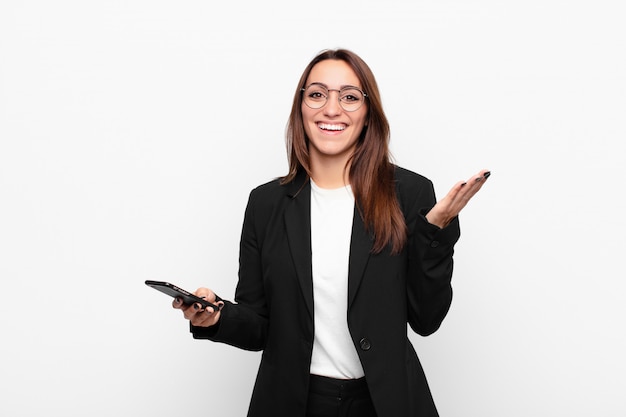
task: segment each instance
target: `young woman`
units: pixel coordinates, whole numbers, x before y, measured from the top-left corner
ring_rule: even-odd
[[[389,152],[389,126],[382,108],[377,84],[371,70],[361,58],[349,50],[326,50],[313,59],[306,68],[298,84],[287,129],[289,168],[287,176],[260,186],[251,192],[245,215],[240,248],[240,267],[235,302],[225,301],[205,287],[195,293],[223,307],[218,311],[173,302],[190,322],[194,338],[223,342],[243,349],[264,350],[248,413],[254,417],[356,416],[361,417],[427,417],[438,416],[422,368],[407,335],[407,322],[417,334],[425,336],[437,331],[451,304],[452,292],[453,247],[459,237],[458,213],[484,184],[490,173],[483,170],[465,182],[458,182],[442,200],[436,202],[432,183],[427,178],[391,164]]]

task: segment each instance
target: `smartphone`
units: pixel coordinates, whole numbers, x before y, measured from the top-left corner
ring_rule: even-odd
[[[185,305],[193,305],[195,302],[201,305],[205,308],[209,307],[213,308],[215,312],[219,311],[221,307],[195,295],[183,289],[168,282],[148,280],[146,280],[145,284],[153,288],[173,297],[180,297]],[[216,301],[222,301],[218,296]]]

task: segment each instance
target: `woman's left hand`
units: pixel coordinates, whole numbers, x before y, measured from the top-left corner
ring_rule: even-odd
[[[482,187],[491,173],[487,170],[483,170],[464,182],[462,181],[454,185],[447,195],[436,204],[426,215],[428,222],[442,228],[446,227],[460,212],[466,206],[469,201]]]

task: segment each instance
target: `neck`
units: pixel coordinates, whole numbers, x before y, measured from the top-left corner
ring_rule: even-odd
[[[333,189],[342,187],[350,184],[349,177],[349,172],[350,166],[345,164],[347,161],[342,158],[318,159],[311,159],[311,175],[314,182],[321,188]]]

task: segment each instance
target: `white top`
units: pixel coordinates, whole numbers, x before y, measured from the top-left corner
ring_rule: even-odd
[[[315,333],[310,373],[340,379],[360,378],[364,376],[364,372],[349,332],[347,320],[349,256],[354,210],[354,198],[350,185],[336,189],[322,189],[311,180],[311,231],[312,267],[314,298],[314,317]]]

